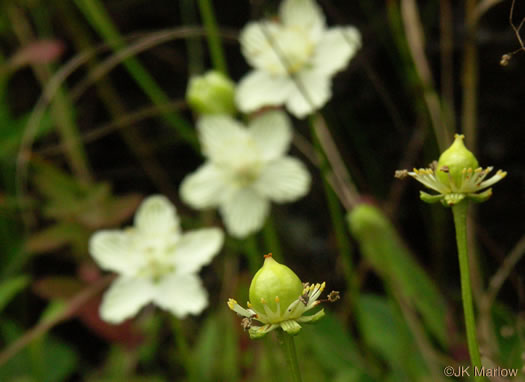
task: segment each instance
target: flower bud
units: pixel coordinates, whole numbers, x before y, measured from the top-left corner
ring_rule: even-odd
[[[255,275],[252,280],[249,291],[249,298],[252,305],[256,311],[265,312],[264,304],[273,311],[277,311],[277,304],[285,309],[302,295],[303,289],[303,284],[297,275],[288,267],[279,263],[272,258],[271,254],[265,256],[265,260],[263,266]]]
[[[227,77],[221,73],[216,71],[210,71],[204,75],[191,77],[186,94],[187,101],[194,112],[201,114],[234,114],[236,110],[234,100],[235,84]]]
[[[442,153],[439,159],[436,170],[436,176],[443,184],[452,186],[452,189],[460,187],[462,183],[462,179],[464,175],[463,169],[477,169],[479,165],[477,160],[473,153],[466,148],[463,142],[464,136],[456,133],[454,143],[446,150]],[[451,179],[454,184],[450,184]]]

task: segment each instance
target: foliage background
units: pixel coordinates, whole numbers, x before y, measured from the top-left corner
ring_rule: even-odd
[[[0,14],[0,150],[2,178],[0,221],[1,262],[0,297],[1,381],[141,380],[146,381],[188,380],[195,381],[286,380],[286,368],[273,338],[251,343],[224,302],[229,296],[245,301],[250,278],[243,243],[230,240],[222,254],[201,273],[212,303],[203,315],[175,323],[168,315],[149,308],[136,319],[116,328],[97,319],[97,305],[106,280],[88,256],[87,241],[93,230],[127,225],[142,196],[162,192],[178,205],[185,228],[221,223],[213,213],[198,213],[180,202],[177,188],[184,176],[201,164],[201,154],[181,135],[179,115],[194,144],[193,116],[183,103],[188,78],[212,67],[197,1],[92,1],[108,16],[103,28],[87,10],[88,1],[2,1]],[[520,48],[508,19],[512,1],[321,1],[329,25],[355,24],[363,35],[363,46],[348,68],[333,80],[333,98],[322,111],[362,200],[379,206],[402,238],[402,255],[415,260],[445,303],[442,327],[448,340],[440,343],[409,295],[421,285],[408,266],[399,262],[398,275],[405,282],[390,284],[390,268],[367,257],[364,244],[341,229],[343,208],[337,205],[341,218],[331,219],[320,170],[311,161],[308,166],[315,180],[309,196],[293,204],[274,207],[272,221],[279,238],[281,251],[263,232],[256,237],[260,254],[274,251],[305,280],[325,281],[346,296],[340,303],[327,307],[332,313],[317,326],[306,328],[297,339],[306,381],[439,380],[442,366],[466,363],[467,355],[462,318],[456,250],[450,213],[439,206],[422,205],[417,198],[419,185],[393,179],[395,169],[425,166],[440,154],[430,115],[438,113],[448,131],[463,131],[472,117],[475,131],[466,137],[482,165],[505,169],[510,175],[495,188],[495,196],[472,214],[478,274],[474,281],[478,306],[493,276],[514,248],[518,260],[523,249],[524,178],[523,155],[525,51],[517,52],[505,67],[499,64],[502,55]],[[75,71],[51,100],[37,124],[30,125],[46,85],[71,60],[102,45],[120,46],[110,34],[113,28],[130,44],[165,29],[179,30],[189,25],[185,37],[150,47],[138,56],[143,68],[167,96],[156,109],[148,94],[153,86],[139,87],[120,61],[116,67],[79,93],[79,86],[114,53],[105,48]],[[516,263],[488,315],[495,340],[485,352],[488,362],[508,367],[522,368],[523,263]],[[235,37],[247,21],[273,14],[279,1],[213,1],[231,77],[237,81],[249,70]],[[298,136],[310,141],[308,121],[293,121]],[[473,28],[467,22],[481,5],[491,5]],[[525,15],[525,4],[520,0],[513,5],[516,25]],[[432,93],[440,100],[433,111],[424,99]],[[419,71],[425,59],[430,69],[430,82]],[[419,21],[402,10],[415,5]],[[30,126],[37,126],[34,139],[26,141]],[[18,353],[10,353],[14,343],[26,345]],[[433,297],[423,292],[414,297],[431,302]],[[349,297],[348,285],[358,285],[356,294]],[[408,293],[408,313],[400,294]],[[295,147],[291,152],[307,161],[302,152]],[[382,250],[396,252],[390,241]],[[418,35],[425,44],[410,44]],[[417,48],[426,56],[413,59]]]

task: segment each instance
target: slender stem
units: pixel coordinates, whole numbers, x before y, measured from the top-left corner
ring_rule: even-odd
[[[461,79],[463,91],[462,131],[465,136],[467,146],[474,152],[476,152],[477,132],[478,88],[479,76],[477,43],[476,39],[477,29],[476,11],[478,2],[475,0],[465,0],[465,14],[466,36],[463,49],[462,77]]]
[[[274,216],[269,215],[263,229],[263,233],[264,241],[266,248],[266,252],[271,252],[275,258],[279,261],[283,261],[283,257],[282,248],[278,234],[273,217]]]
[[[183,330],[181,321],[177,318],[172,318],[172,327],[175,339],[176,348],[178,353],[181,364],[186,372],[187,376],[191,374],[191,359],[189,351],[189,348],[184,335],[184,330]]]
[[[244,239],[243,245],[244,243],[244,252],[248,260],[250,271],[253,275],[256,273],[262,264],[262,255],[263,255],[260,251],[258,247],[257,239],[255,233]]]
[[[227,67],[221,43],[220,38],[211,0],[198,0],[201,15],[207,34],[207,36],[210,53],[214,68],[224,74],[227,74]]]
[[[462,295],[464,313],[468,347],[472,364],[474,367],[481,368],[481,362],[478,343],[476,337],[476,329],[470,281],[470,276],[466,234],[468,202],[463,201],[451,207],[453,214],[456,233],[456,238],[458,250],[460,270]],[[483,381],[483,377],[477,375],[474,380],[478,381]]]
[[[203,51],[200,38],[192,37],[185,39],[188,57],[188,71],[190,75],[198,74],[204,72]],[[197,15],[194,0],[180,0],[181,17],[184,25],[193,25],[197,24]]]
[[[279,338],[279,342],[285,354],[286,358],[292,377],[291,382],[302,382],[296,351],[295,346],[294,340],[293,336],[279,329],[277,332]]]
[[[326,199],[336,238],[338,250],[340,255],[348,290],[348,297],[351,304],[357,302],[358,290],[357,280],[354,273],[354,269],[352,261],[352,252],[349,240],[347,236],[345,221],[342,209],[339,203],[336,195],[327,180],[330,172],[330,166],[326,157],[324,154],[313,124],[312,125],[311,132],[313,144],[317,154],[319,162],[319,167],[321,172]]]

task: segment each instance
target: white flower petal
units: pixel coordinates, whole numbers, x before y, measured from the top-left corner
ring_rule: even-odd
[[[224,170],[212,163],[207,162],[196,170],[195,172],[185,177],[180,187],[180,192],[182,200],[193,207],[199,209],[204,209],[212,207],[217,207],[222,199],[227,196],[231,188],[228,182],[227,175]]]
[[[257,181],[254,186],[261,195],[263,195],[276,202],[288,202],[296,200],[307,194],[310,187],[311,178],[304,164],[295,158],[289,157],[285,157],[270,162],[264,167]]]
[[[203,153],[213,162],[219,166],[234,167],[239,165],[239,158],[246,162],[255,160],[257,154],[254,148],[254,144],[246,128],[240,123],[231,117],[224,115],[212,115],[200,118],[197,125]]]
[[[220,250],[223,244],[224,235],[220,229],[216,228],[210,228],[192,231],[184,234],[177,243],[174,252],[169,256],[173,256],[173,261],[177,273],[195,273],[199,271],[202,266],[210,263],[213,258]]]
[[[148,279],[140,278],[130,278],[120,277],[113,283],[103,297],[102,303],[100,307],[100,315],[102,319],[108,322],[118,324],[126,319],[134,316],[144,306],[150,302],[155,294],[155,290],[153,285]]]
[[[144,261],[142,254],[134,250],[130,244],[131,242],[129,236],[126,232],[117,230],[106,230],[99,231],[92,235],[89,242],[89,251],[92,256],[100,267],[105,270],[112,271],[127,275],[132,275],[140,268]]]
[[[160,281],[156,286],[156,294],[153,301],[159,306],[171,312],[179,318],[183,318],[188,314],[198,315],[208,304],[208,299],[206,290],[202,287],[201,282],[198,276],[194,274],[171,274]]]
[[[325,23],[324,16],[321,9],[315,0],[285,0],[282,4],[280,10],[280,16],[283,24],[287,26],[300,27],[306,32],[308,32],[310,37],[314,39],[318,38],[322,33],[325,27]]]
[[[256,191],[249,188],[240,189],[228,200],[221,206],[220,210],[224,220],[227,230],[232,236],[242,238],[260,229],[263,225],[269,210],[269,203],[267,199],[259,195]]]
[[[322,107],[328,100],[331,96],[331,90],[330,77],[312,70],[299,72],[296,78],[299,84],[294,87],[294,90],[288,99],[286,105],[289,111],[297,117],[299,118],[303,118],[314,111]]]
[[[159,195],[154,195],[145,199],[139,207],[135,215],[134,222],[139,231],[148,234],[155,234],[178,233],[179,229],[179,220],[174,206],[165,196]]]
[[[268,160],[275,159],[285,154],[289,147],[292,137],[292,132],[289,119],[285,113],[281,111],[269,111],[253,119],[249,125],[249,130],[252,137],[255,141],[262,155],[262,160]]]
[[[273,75],[258,69],[247,74],[240,82],[237,87],[236,94],[236,103],[239,110],[246,113],[254,111],[265,106],[275,106],[282,105],[290,95],[294,88],[293,80],[286,74],[278,75]]]
[[[286,74],[286,68],[282,59],[273,46],[275,38],[282,34],[283,27],[274,22],[262,21],[264,22],[252,22],[247,24],[245,28],[241,31],[240,42],[243,55],[251,66],[257,69],[263,70],[275,74]]]
[[[321,39],[316,47],[312,63],[316,71],[328,75],[332,75],[345,68],[350,60],[361,46],[361,36],[358,30],[354,27],[341,27],[339,28],[332,28],[324,33]]]

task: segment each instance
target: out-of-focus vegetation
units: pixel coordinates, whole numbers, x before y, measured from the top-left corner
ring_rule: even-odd
[[[295,340],[304,381],[444,381],[443,368],[468,364],[452,214],[441,206],[421,204],[416,183],[393,179],[395,169],[427,166],[451,143],[454,131],[465,134],[467,146],[475,152],[481,165],[505,169],[510,175],[496,187],[490,201],[471,209],[469,235],[478,339],[484,366],[520,369],[516,381],[524,380],[524,288],[523,277],[525,186],[524,154],[525,48],[522,43],[525,8],[523,1],[451,0],[432,1],[392,0],[385,2],[319,0],[329,25],[354,25],[360,30],[364,44],[347,69],[338,74],[332,85],[333,97],[314,119],[295,120],[292,154],[306,162],[313,179],[309,195],[295,203],[274,206],[263,230],[244,241],[228,237],[221,253],[200,273],[211,302],[203,314],[176,321],[169,313],[150,307],[121,325],[111,325],[99,319],[98,310],[102,294],[113,278],[102,273],[88,253],[88,240],[95,230],[127,227],[144,196],[160,192],[176,204],[184,229],[222,225],[219,215],[211,211],[197,212],[181,202],[178,188],[184,177],[202,163],[193,115],[184,99],[189,78],[213,68],[226,70],[235,82],[250,70],[237,43],[238,33],[247,22],[274,15],[280,1],[52,0],[4,0],[0,5],[0,381],[288,381],[288,369],[272,335],[252,342],[225,303],[230,296],[245,303],[252,274],[246,252],[270,253],[296,271],[303,281],[327,282],[329,288],[341,291],[342,300],[325,307],[328,316],[301,331]],[[375,219],[354,224],[364,203],[371,204]]]

